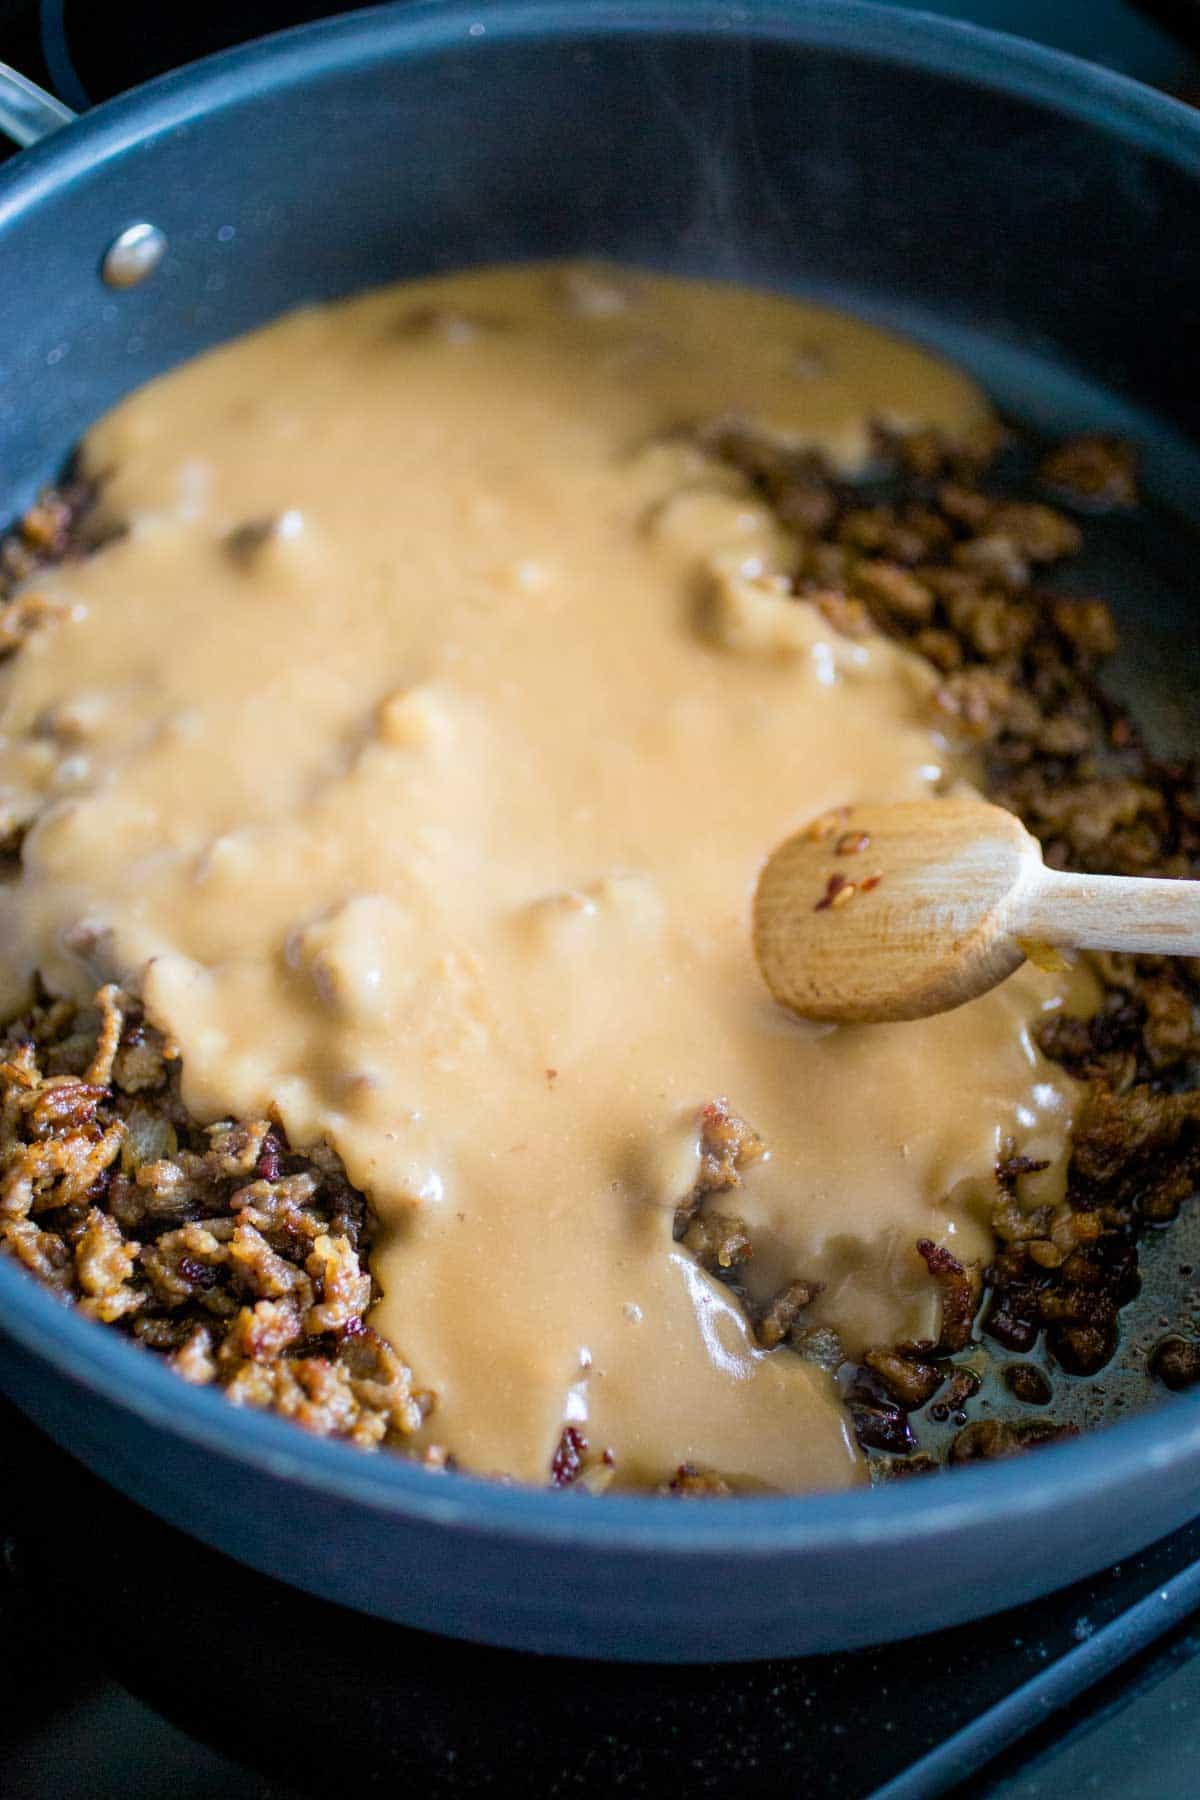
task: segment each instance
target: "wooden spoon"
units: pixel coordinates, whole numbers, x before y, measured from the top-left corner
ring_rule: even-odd
[[[1200,882],[1070,874],[1046,869],[1037,842],[1013,814],[973,797],[950,797],[895,804],[837,807],[786,841],[773,853],[760,875],[754,902],[754,947],[759,966],[776,1001],[801,1017],[838,1022],[878,1022],[914,1019],[954,1008],[994,987],[1041,947],[1093,948],[1156,954],[1200,955]]]

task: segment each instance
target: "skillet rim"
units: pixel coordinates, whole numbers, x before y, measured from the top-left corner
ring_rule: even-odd
[[[235,1408],[218,1393],[191,1385],[119,1335],[65,1308],[19,1267],[0,1257],[0,1332],[71,1384],[190,1444],[312,1492],[404,1519],[520,1544],[751,1562],[796,1552],[915,1546],[1076,1505],[1101,1507],[1144,1478],[1200,1474],[1200,1396],[1176,1396],[1157,1409],[1038,1452],[1034,1472],[1024,1459],[949,1472],[939,1480],[826,1493],[740,1498],[730,1507],[673,1507],[652,1496],[604,1495],[578,1505],[548,1489],[506,1486],[466,1474],[431,1474],[399,1456],[369,1456],[346,1444],[313,1438],[283,1419]],[[700,0],[660,0],[630,7],[611,0],[574,0],[569,12],[547,0],[491,0],[482,32],[478,11],[455,0],[416,0],[293,28],[211,56],[113,99],[12,160],[0,173],[0,233],[74,178],[161,135],[200,124],[211,111],[282,92],[306,76],[457,48],[485,56],[489,45],[518,38],[667,35],[772,41],[825,49],[947,75],[1050,108],[1152,152],[1200,180],[1200,113],[1131,79],[1077,58],[961,21],[894,10],[862,0],[753,0],[722,14]]]

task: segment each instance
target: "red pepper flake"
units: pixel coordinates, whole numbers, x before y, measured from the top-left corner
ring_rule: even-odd
[[[256,1173],[259,1178],[268,1182],[274,1182],[280,1178],[283,1146],[277,1133],[273,1128],[264,1135],[256,1165]]]
[[[867,849],[871,841],[869,833],[864,831],[856,832],[850,832],[842,833],[835,845],[835,854],[842,856],[860,853]]]
[[[858,885],[861,892],[869,892],[878,886],[882,880],[883,876],[881,871],[876,871],[861,881]]]
[[[556,1488],[563,1488],[573,1484],[581,1473],[583,1456],[587,1449],[587,1440],[571,1425],[565,1426],[551,1464],[551,1485]]]
[[[558,1070],[555,1068],[547,1068],[545,1071],[547,1082],[552,1086],[558,1075]]]
[[[820,898],[813,909],[818,911],[828,909],[845,902],[840,901],[839,896],[848,889],[853,893],[853,887],[842,873],[834,873],[829,877],[824,895]]]
[[[851,809],[847,806],[843,805],[829,810],[816,818],[805,828],[804,835],[808,841],[822,841],[843,829],[848,821]]]

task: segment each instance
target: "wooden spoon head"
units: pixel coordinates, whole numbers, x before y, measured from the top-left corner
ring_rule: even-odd
[[[776,1001],[810,1020],[880,1022],[912,1019],[951,1009],[987,991],[1019,967],[1024,957],[1009,928],[1013,895],[1041,867],[1039,846],[1014,815],[972,797],[951,797],[888,805],[839,807],[790,838],[773,853],[760,875],[754,903],[754,947],[759,966]]]

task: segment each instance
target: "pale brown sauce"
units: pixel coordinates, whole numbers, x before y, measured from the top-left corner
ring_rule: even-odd
[[[129,536],[42,583],[69,609],[4,669],[0,783],[45,805],[0,912],[15,1005],[32,971],[82,997],[104,976],[131,983],[182,1050],[186,1101],[203,1118],[274,1113],[298,1147],[327,1138],[380,1212],[378,1325],[438,1396],[425,1433],[473,1468],[543,1481],[565,1420],[614,1454],[620,1481],[657,1480],[688,1459],[752,1486],[841,1486],[864,1478],[833,1380],[791,1352],[758,1352],[739,1306],[672,1241],[672,1210],[696,1177],[700,1106],[723,1095],[769,1147],[733,1203],[755,1232],[749,1282],[760,1295],[798,1275],[826,1283],[813,1317],[835,1325],[852,1356],[871,1343],[936,1334],[936,1292],[912,1246],[925,1234],[972,1258],[986,1253],[990,1169],[1006,1140],[1053,1161],[1031,1201],[1058,1194],[1075,1087],[1032,1047],[1030,1023],[1063,995],[1063,979],[1027,969],[971,1007],[920,1024],[832,1031],[800,1024],[773,1007],[754,968],[747,917],[757,870],[777,840],[833,802],[910,797],[961,773],[931,726],[929,667],[881,638],[853,644],[769,583],[790,552],[761,506],[669,428],[734,412],[852,466],[866,455],[870,419],[964,429],[986,410],[966,379],[912,347],[827,312],[731,287],[538,267],[441,278],[294,315],[155,381],[95,427],[84,448]],[[271,519],[276,530],[234,554],[229,533]]]

